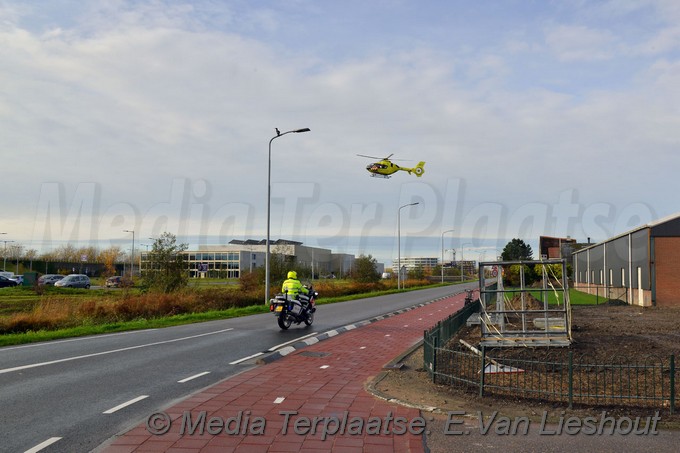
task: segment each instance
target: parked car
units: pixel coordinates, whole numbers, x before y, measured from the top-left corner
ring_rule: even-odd
[[[0,288],[5,287],[13,287],[18,285],[19,284],[15,281],[7,278],[7,277],[0,275]]]
[[[14,275],[8,279],[12,280],[16,281],[18,285],[22,285],[24,281],[24,279],[23,275]]]
[[[60,280],[64,278],[64,276],[63,275],[55,274],[46,274],[38,278],[38,285],[50,286],[54,286],[55,283]]]
[[[91,285],[90,279],[87,275],[81,274],[70,274],[53,284],[56,287],[81,288],[89,289]]]
[[[123,278],[120,276],[112,276],[106,279],[105,286],[108,287],[120,287],[122,284]]]

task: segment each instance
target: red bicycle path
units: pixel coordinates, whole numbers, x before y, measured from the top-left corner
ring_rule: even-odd
[[[423,452],[425,425],[419,409],[388,402],[368,392],[365,388],[391,361],[419,343],[425,330],[463,307],[465,292],[383,317],[362,326],[351,326],[326,333],[327,339],[294,351],[278,359],[233,376],[166,409],[158,416],[151,414],[147,420],[129,431],[112,439],[98,450],[110,453],[151,452],[202,453],[221,452],[373,452]]]

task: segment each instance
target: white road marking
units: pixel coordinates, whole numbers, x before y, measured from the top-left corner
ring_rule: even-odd
[[[279,404],[283,402],[285,399],[285,397],[277,397],[274,401],[273,403],[275,404]]]
[[[313,333],[297,338],[281,344],[274,346],[267,350],[270,352],[272,352],[282,347],[302,340],[317,334],[317,332],[313,332]]]
[[[23,345],[14,346],[10,347],[3,347],[0,351],[1,352],[17,349],[32,348],[32,347],[47,346],[57,345],[63,343],[73,342],[87,340],[92,340],[94,336],[85,336],[76,338],[60,340],[46,341],[42,342]],[[154,328],[152,329],[147,329],[107,334],[102,334],[96,335],[96,338],[104,338],[113,336],[128,335],[138,333],[144,333],[154,331],[159,329]]]
[[[49,446],[62,439],[61,437],[53,437],[41,443],[30,449],[25,451],[25,453],[35,453]]]
[[[211,332],[185,337],[151,343],[134,346],[112,350],[61,359],[10,368],[4,369],[0,369],[0,374],[8,373],[22,370],[44,366],[71,361],[76,360],[121,352],[148,347],[177,342],[225,332],[234,329],[232,328]]]
[[[115,407],[103,412],[103,414],[111,414],[116,412],[124,408],[144,399],[148,398],[148,395],[142,395],[138,397],[126,402],[119,405]]]
[[[326,369],[330,367],[329,365],[324,365],[320,366],[320,369]]]
[[[178,381],[176,382],[180,383],[185,383],[194,379],[195,379],[211,373],[208,371],[206,371],[186,378]]]
[[[248,360],[259,356],[264,354],[261,352],[254,354],[235,361],[229,363],[229,365],[235,365]]]

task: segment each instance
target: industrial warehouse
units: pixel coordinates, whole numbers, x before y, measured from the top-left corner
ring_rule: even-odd
[[[636,228],[596,244],[587,246],[574,253],[574,263],[573,276],[575,289],[593,294],[609,299],[620,299],[632,305],[647,306],[680,306],[680,295],[678,288],[680,281],[680,213],[679,213]]]

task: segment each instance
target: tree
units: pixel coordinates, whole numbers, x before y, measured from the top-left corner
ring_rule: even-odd
[[[524,261],[528,260],[532,260],[533,251],[530,246],[520,239],[515,238],[510,241],[504,248],[501,256],[504,261],[518,261],[520,260]]]
[[[103,276],[112,276],[116,274],[116,270],[115,266],[117,262],[119,262],[122,256],[122,251],[120,246],[112,246],[107,249],[100,251],[97,258],[97,261],[103,263],[106,268]]]
[[[148,260],[145,268],[143,272],[143,279],[144,285],[150,289],[166,293],[170,293],[186,286],[188,282],[188,273],[186,256],[183,252],[187,250],[188,244],[177,244],[175,235],[165,232],[159,238],[154,241],[151,251],[147,254]]]
[[[425,270],[422,266],[418,266],[408,271],[408,275],[407,273],[409,279],[417,280],[421,280],[425,278]]]
[[[355,260],[352,277],[359,282],[370,283],[379,281],[381,276],[377,269],[377,260],[370,255],[367,256],[361,255]]]

